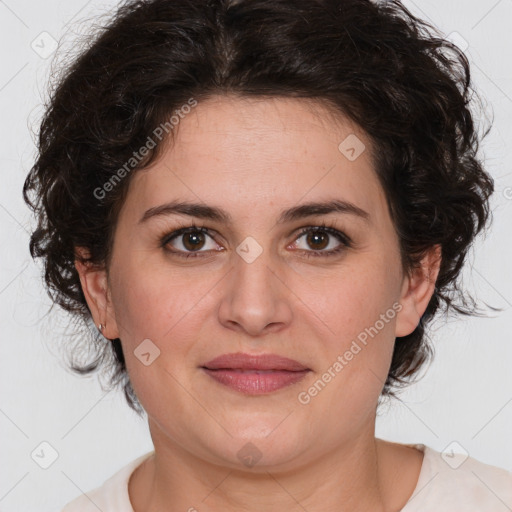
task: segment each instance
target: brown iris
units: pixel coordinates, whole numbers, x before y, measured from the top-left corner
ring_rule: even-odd
[[[306,240],[309,246],[316,250],[320,250],[325,248],[328,244],[328,234],[324,232],[320,231],[312,231],[307,234]],[[324,244],[320,247],[315,247],[318,243],[322,244],[321,238],[323,240]]]
[[[196,250],[201,248],[204,243],[204,234],[199,232],[192,232],[190,233],[186,233],[183,237],[183,244],[186,249],[191,251]]]

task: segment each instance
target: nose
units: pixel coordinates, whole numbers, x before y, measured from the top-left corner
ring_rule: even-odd
[[[264,251],[252,261],[237,254],[233,257],[233,266],[226,279],[224,291],[218,313],[221,324],[227,328],[255,336],[263,335],[268,332],[276,332],[288,326],[292,318],[291,299],[292,293],[286,282],[284,264],[272,259],[267,251]]]

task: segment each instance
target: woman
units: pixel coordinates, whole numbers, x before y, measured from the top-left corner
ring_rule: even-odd
[[[470,245],[487,223],[493,182],[476,157],[478,143],[468,99],[471,93],[468,62],[460,51],[397,2],[375,3],[363,0],[213,0],[208,2],[154,0],[127,3],[68,71],[56,89],[41,128],[39,157],[25,183],[25,198],[38,214],[39,226],[31,238],[31,255],[44,258],[47,284],[55,302],[87,322],[94,322],[106,341],[92,370],[111,352],[115,355],[112,382],[123,383],[129,406],[147,412],[154,450],[123,468],[100,488],[75,499],[63,511],[249,510],[454,511],[498,511],[512,508],[512,474],[470,458],[436,452],[427,446],[392,443],[375,438],[376,411],[381,397],[392,396],[414,377],[430,356],[425,328],[442,306],[467,314],[474,313],[456,283]]]

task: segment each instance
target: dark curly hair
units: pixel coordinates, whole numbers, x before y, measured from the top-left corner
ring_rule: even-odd
[[[157,144],[119,181],[119,171],[156,130],[193,97],[198,103],[220,93],[247,97],[286,97],[310,99],[326,104],[332,112],[344,115],[361,127],[371,140],[374,167],[387,197],[391,217],[399,237],[403,268],[410,272],[430,248],[440,243],[442,260],[435,291],[417,328],[395,345],[391,366],[381,396],[395,396],[434,354],[425,327],[442,305],[447,312],[479,315],[475,300],[464,296],[458,278],[470,246],[490,217],[488,200],[495,186],[477,156],[479,140],[470,103],[474,92],[467,56],[431,25],[412,15],[399,1],[335,0],[141,0],[123,3],[106,25],[91,36],[87,46],[67,67],[52,90],[40,127],[37,159],[26,179],[23,190],[24,199],[37,216],[38,224],[30,239],[30,255],[44,259],[44,280],[52,301],[71,313],[77,325],[92,327],[91,317],[74,264],[76,247],[87,247],[89,255],[81,260],[108,269],[116,220],[134,172],[152,163],[161,153],[163,144]],[[104,367],[109,369],[111,386],[122,383],[128,404],[139,413],[143,411],[128,377],[119,338],[105,345],[94,327],[72,351],[76,356],[85,341],[94,354],[87,364],[71,363],[72,370],[85,374]],[[97,191],[114,178],[118,181],[107,193]]]

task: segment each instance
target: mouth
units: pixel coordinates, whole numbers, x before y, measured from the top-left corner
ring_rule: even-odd
[[[210,361],[200,368],[217,382],[241,393],[251,395],[257,395],[270,393],[294,384],[302,380],[311,370],[295,360],[272,354],[268,354],[256,356],[248,354],[238,353],[234,354],[226,354]]]

